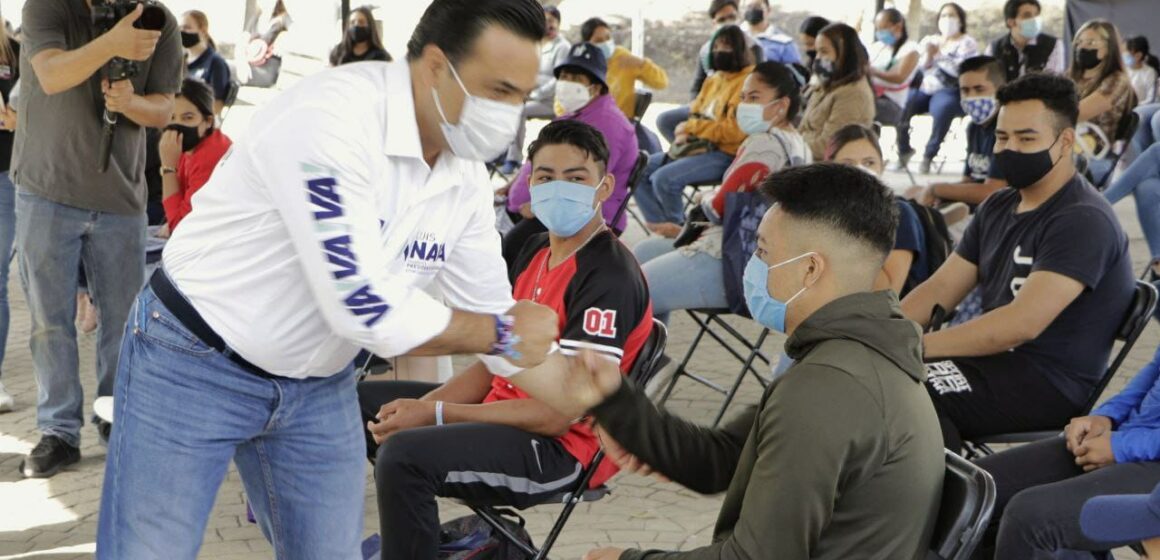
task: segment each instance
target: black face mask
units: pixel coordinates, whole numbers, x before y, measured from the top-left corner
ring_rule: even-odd
[[[807,49],[805,52],[806,56],[808,60],[812,61],[816,59],[817,51],[816,49]]]
[[[818,77],[819,81],[824,84],[830,80],[834,71],[834,62],[828,59],[816,58],[815,57],[812,69],[814,75]]]
[[[735,55],[731,52],[716,52],[712,54],[712,66],[715,70],[727,72],[736,72],[742,69],[737,62]]]
[[[1059,161],[1052,161],[1050,150],[1058,142],[1060,135],[1047,149],[1038,152],[1030,153],[1017,152],[1007,149],[996,154],[996,163],[1009,185],[1016,190],[1021,190],[1035,184],[1048,174]],[[1067,157],[1065,153],[1060,159]]]
[[[195,46],[201,42],[200,36],[198,33],[194,33],[182,31],[181,34],[181,42],[183,47],[188,49]]]
[[[1081,48],[1076,51],[1075,58],[1076,63],[1081,70],[1087,70],[1097,67],[1101,62],[1096,49],[1091,49]]]
[[[760,8],[750,8],[745,13],[744,17],[747,22],[754,25],[761,23],[765,18],[765,12]]]
[[[357,26],[347,29],[351,39],[354,43],[359,43],[367,41],[370,39],[370,31],[369,27],[363,26]]]
[[[205,137],[199,136],[197,127],[193,127],[175,124],[169,124],[165,130],[173,130],[181,134],[182,140],[182,152],[189,152],[196,148]],[[212,129],[212,128],[207,130],[207,136]]]

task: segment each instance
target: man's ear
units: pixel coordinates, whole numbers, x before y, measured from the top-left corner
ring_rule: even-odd
[[[816,284],[824,273],[827,267],[826,261],[818,252],[814,252],[804,259],[807,261],[806,271],[807,271],[803,284],[806,287],[811,287]]]
[[[1076,147],[1077,136],[1076,135],[1076,129],[1073,127],[1068,127],[1061,131],[1058,143],[1060,144],[1062,150],[1060,154],[1068,155],[1073,154]]]
[[[437,81],[438,77],[443,71],[448,62],[448,59],[442,49],[433,43],[427,45],[423,48],[422,53],[417,62],[419,71],[417,75],[420,78],[423,85],[434,85]]]
[[[597,188],[596,200],[601,203],[609,199],[616,185],[616,177],[611,173],[606,173],[606,174]]]

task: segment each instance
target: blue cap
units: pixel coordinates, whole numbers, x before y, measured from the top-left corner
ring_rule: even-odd
[[[1137,542],[1160,536],[1160,485],[1156,485],[1151,494],[1111,495],[1100,496],[1089,499],[1083,507],[1081,514],[1081,527],[1085,536],[1095,541],[1108,543],[1119,542]]]
[[[572,46],[566,59],[554,68],[554,75],[558,78],[562,70],[568,67],[574,67],[582,69],[592,75],[603,85],[607,86],[606,74],[607,70],[607,62],[603,53],[599,48],[589,42],[584,42]]]

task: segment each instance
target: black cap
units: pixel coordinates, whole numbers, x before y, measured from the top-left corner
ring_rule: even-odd
[[[554,69],[554,75],[558,78],[562,70],[568,67],[574,67],[579,68],[587,72],[597,79],[602,84],[607,86],[606,74],[607,70],[607,62],[602,51],[591,43],[583,42],[572,46],[566,59]]]

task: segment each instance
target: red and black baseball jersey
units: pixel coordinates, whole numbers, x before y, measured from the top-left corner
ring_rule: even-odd
[[[532,238],[510,269],[515,299],[533,301],[552,308],[558,314],[561,352],[574,356],[580,349],[588,348],[619,364],[622,372],[629,371],[652,329],[652,310],[645,278],[635,257],[609,230],[597,234],[573,255],[553,268],[548,268],[550,253],[547,233]],[[582,463],[588,464],[600,446],[597,439],[587,426],[577,422],[560,440],[563,446]],[[527,394],[497,375],[485,402],[527,398]],[[604,461],[592,480],[593,487],[601,484],[617,472],[614,462]]]

